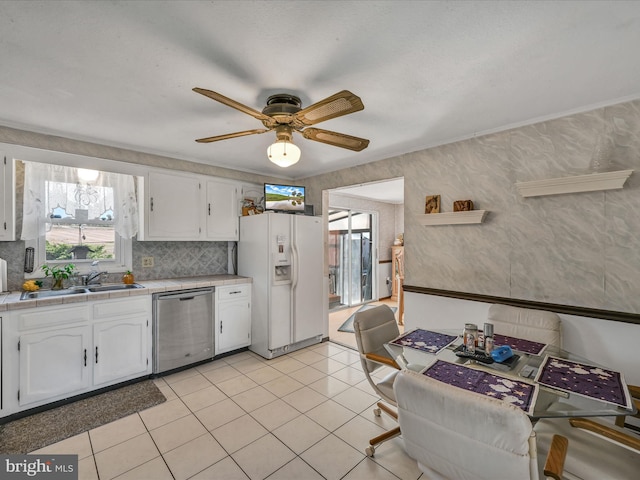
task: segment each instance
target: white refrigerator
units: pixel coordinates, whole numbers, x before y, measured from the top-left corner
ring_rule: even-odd
[[[238,274],[253,278],[252,329],[252,343],[249,349],[268,359],[317,343],[321,342],[325,327],[328,304],[327,298],[324,294],[324,277],[323,233],[321,217],[268,212],[264,214],[240,217],[240,237],[238,247]]]

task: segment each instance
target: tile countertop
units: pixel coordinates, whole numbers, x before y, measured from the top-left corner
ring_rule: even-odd
[[[0,292],[0,312],[4,311],[46,306],[77,303],[82,302],[151,294],[156,293],[214,286],[231,285],[238,284],[251,283],[253,278],[227,274],[207,276],[176,278],[171,279],[142,281],[136,283],[145,287],[136,289],[68,295],[40,299],[20,300],[21,291],[11,292]]]

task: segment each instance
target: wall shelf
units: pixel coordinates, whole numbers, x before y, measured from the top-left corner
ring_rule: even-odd
[[[468,224],[477,224],[482,223],[485,217],[488,212],[485,210],[473,210],[469,211],[452,212],[442,213],[437,213],[418,215],[417,222],[423,225],[445,225]]]
[[[518,182],[515,184],[518,191],[522,197],[530,197],[561,194],[621,189],[633,170],[623,170],[611,172],[595,173],[583,175],[525,182]]]

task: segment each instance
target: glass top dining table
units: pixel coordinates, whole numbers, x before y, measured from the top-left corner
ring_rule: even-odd
[[[436,377],[444,371],[449,371],[449,377],[442,375],[443,379],[470,373],[476,383],[478,375],[509,384],[514,382],[533,389],[536,393],[531,398],[531,404],[526,411],[532,419],[556,417],[574,417],[630,415],[637,412],[622,374],[596,364],[588,359],[551,345],[543,345],[542,351],[531,353],[513,349],[514,356],[519,357],[510,365],[497,363],[487,364],[467,358],[456,356],[456,350],[464,343],[458,331],[434,329],[414,329],[403,334],[394,341],[385,344],[385,348],[401,368],[419,371],[427,375]],[[411,342],[417,338],[424,340],[425,335],[439,336],[440,344],[432,348],[424,342]],[[605,390],[604,394],[594,395],[589,386]],[[617,389],[618,397],[607,397],[608,392]],[[577,387],[580,382],[587,385],[587,389],[582,391]],[[467,385],[456,385],[466,389]],[[460,379],[453,378],[460,384]],[[611,379],[616,380],[610,384]]]

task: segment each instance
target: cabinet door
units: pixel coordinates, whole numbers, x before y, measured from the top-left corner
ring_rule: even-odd
[[[218,310],[220,318],[219,319],[218,330],[216,333],[218,340],[218,349],[215,354],[223,353],[251,345],[251,318],[250,303],[246,300],[239,302],[231,302],[221,303]]]
[[[215,322],[216,330],[215,334],[216,342],[216,349],[215,353],[219,354],[245,347],[251,344],[251,284],[241,284],[230,286],[216,287],[216,309]]]
[[[48,399],[53,400],[64,395],[79,393],[90,385],[91,358],[90,353],[90,326],[80,326],[24,335],[20,336],[19,351],[20,361],[19,376],[20,380],[19,403],[21,407],[28,404]]]
[[[201,209],[202,199],[201,183],[199,177],[181,175],[177,173],[168,174],[160,172],[150,172],[148,178],[147,226],[146,240],[201,240]]]
[[[108,383],[112,383],[145,373],[149,368],[148,347],[149,327],[148,317],[145,315],[96,323],[93,328],[93,349],[90,356],[94,367],[94,378],[93,383],[97,386]]]
[[[234,241],[238,240],[238,227],[239,223],[238,214],[238,198],[237,194],[238,190],[237,186],[229,183],[214,181],[207,181],[207,197],[206,212],[207,217],[206,226],[206,236],[208,240],[221,240]]]
[[[15,180],[13,168],[13,160],[9,158],[0,151],[0,186],[3,190],[0,194],[0,241],[15,241],[15,236],[14,215],[15,211],[14,202],[14,191]]]

